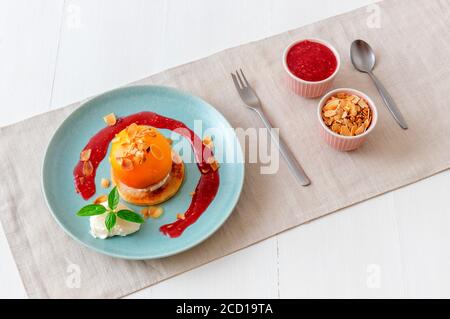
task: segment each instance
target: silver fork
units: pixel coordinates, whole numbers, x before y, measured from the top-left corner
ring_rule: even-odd
[[[240,72],[236,70],[236,74],[232,73],[231,74],[233,80],[236,88],[242,100],[247,106],[249,108],[257,113],[266,127],[269,131],[273,141],[279,149],[281,154],[286,161],[291,171],[302,186],[307,186],[311,183],[305,172],[283,140],[276,132],[273,128],[270,122],[264,114],[260,101],[256,93],[249,84],[241,68]]]

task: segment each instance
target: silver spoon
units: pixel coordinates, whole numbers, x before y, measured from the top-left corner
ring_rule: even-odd
[[[405,120],[393,99],[382,84],[375,76],[372,71],[375,65],[376,60],[374,52],[368,43],[362,40],[355,40],[351,46],[351,59],[354,66],[358,71],[368,74],[373,81],[379,92],[385,104],[394,118],[400,126],[401,128],[406,129],[408,128],[407,124]]]

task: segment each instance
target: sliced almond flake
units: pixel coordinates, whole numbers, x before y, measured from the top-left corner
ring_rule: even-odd
[[[101,186],[104,188],[108,188],[110,185],[110,181],[108,179],[102,178],[101,181]]]
[[[149,214],[151,218],[158,218],[162,215],[164,211],[162,207],[158,206],[156,207],[150,207],[149,210]]]
[[[214,162],[210,164],[210,165],[213,170],[213,171],[217,171],[219,167],[219,163],[216,161],[214,161]]]
[[[140,143],[138,143],[137,147],[139,151],[146,151],[149,147],[149,145],[144,142]]]
[[[106,195],[103,195],[99,196],[99,197],[95,199],[93,203],[96,204],[100,204],[106,202],[108,200],[108,196]]]
[[[127,156],[127,152],[126,149],[122,148],[120,148],[116,150],[115,154],[114,154],[116,158],[122,158]]]
[[[140,213],[144,216],[142,217],[147,218],[149,217],[148,214],[149,208],[147,207],[143,207],[140,211]]]
[[[159,206],[148,206],[150,207],[145,207],[141,209],[141,213],[144,217],[145,218],[153,218],[155,219],[160,217],[163,213],[163,208]]]
[[[133,170],[134,167],[133,162],[133,161],[127,158],[123,158],[122,164],[121,165],[124,170],[128,171]]]
[[[183,214],[178,214],[176,215],[177,219],[185,220],[185,215]]]
[[[360,97],[353,95],[353,97],[351,101],[353,102],[351,103],[358,104],[358,102],[362,99]]]
[[[137,133],[139,128],[137,124],[135,123],[133,123],[127,127],[127,131],[128,137],[132,140],[136,137],[136,133]]]
[[[136,153],[140,151],[136,148],[130,147],[127,151],[127,155],[137,156],[136,155]]]
[[[338,99],[334,99],[336,100],[332,100],[328,102],[327,103],[324,107],[324,111],[332,110],[336,110],[336,109],[339,105],[340,104],[340,100]]]
[[[85,161],[87,162],[83,162],[83,172],[84,176],[88,176],[92,175],[94,169],[93,167],[93,163],[92,165],[91,161]]]
[[[202,142],[203,142],[203,144],[209,148],[213,148],[214,146],[213,140],[212,140],[211,136],[207,136],[209,135],[205,136]]]
[[[90,159],[91,153],[91,149],[87,149],[83,150],[80,154],[80,160],[84,162],[88,161]]]
[[[331,127],[331,128],[334,132],[339,133],[340,131],[341,125],[337,124],[339,123],[334,123]]]
[[[146,127],[146,128],[140,131],[139,131],[137,135],[140,137],[150,136],[151,137],[155,137],[157,136],[157,132],[155,128],[151,127]]]
[[[113,138],[111,142],[114,143],[116,143],[120,141],[120,137],[116,134],[114,138]]]
[[[326,121],[326,122],[328,126],[332,125],[334,119],[332,118],[331,118]]]
[[[214,172],[215,171],[219,168],[219,165],[217,161],[214,157],[215,156],[211,156],[207,159],[207,163],[210,164],[210,165]]]
[[[189,194],[191,197],[195,195],[197,193],[195,191],[191,191],[193,192],[189,192],[191,193]]]
[[[360,99],[358,103],[358,105],[362,107],[363,108],[368,108],[368,106],[366,102],[365,103],[364,99]]]
[[[365,130],[365,129],[364,125],[360,125],[362,126],[359,126],[357,130],[356,130],[354,134],[357,135],[358,135],[362,134]]]
[[[336,115],[336,111],[334,110],[327,110],[329,111],[325,111],[324,114],[325,117],[331,117]]]
[[[144,151],[140,150],[136,150],[135,154],[134,155],[139,159],[140,159],[144,158],[145,154]]]
[[[116,124],[117,122],[117,121],[116,117],[114,113],[111,113],[107,115],[103,118],[105,122],[108,126],[112,126]]]
[[[341,129],[340,134],[346,136],[350,136],[351,134],[351,133],[347,126],[345,125],[346,126],[342,126]]]

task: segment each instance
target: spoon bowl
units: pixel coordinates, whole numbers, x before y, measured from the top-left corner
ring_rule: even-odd
[[[367,73],[372,71],[375,65],[376,59],[375,54],[373,50],[368,43],[362,40],[355,40],[351,46],[351,59],[352,63],[357,70],[361,72]]]
[[[385,104],[395,120],[401,128],[405,129],[409,128],[403,116],[395,102],[391,96],[372,71],[375,65],[376,60],[374,51],[367,42],[359,39],[354,41],[351,45],[350,51],[351,59],[353,66],[359,71],[368,74],[374,83],[382,98]]]

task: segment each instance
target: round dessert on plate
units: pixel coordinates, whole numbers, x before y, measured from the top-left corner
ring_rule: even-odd
[[[169,140],[165,137],[154,127],[143,125],[138,125],[134,123],[118,133],[112,141],[111,151],[109,158],[111,165],[111,177],[113,182],[117,187],[122,198],[126,201],[136,205],[153,205],[161,203],[171,198],[179,189],[183,181],[184,175],[184,164],[178,155],[172,149]]]
[[[129,86],[102,94],[87,101],[70,115],[60,126],[49,143],[43,164],[42,181],[44,196],[52,214],[59,225],[76,240],[94,250],[115,257],[129,259],[150,259],[166,257],[189,249],[211,236],[228,218],[237,202],[242,188],[244,176],[243,156],[239,142],[231,126],[215,108],[199,98],[171,88],[156,86]],[[215,152],[220,155],[222,150],[235,151],[232,155],[237,161],[218,164],[220,157],[214,157]],[[198,135],[192,128],[200,120],[202,134]],[[208,130],[215,130],[209,140],[216,140],[216,144],[208,143]],[[181,151],[178,158],[175,150]]]

